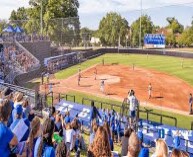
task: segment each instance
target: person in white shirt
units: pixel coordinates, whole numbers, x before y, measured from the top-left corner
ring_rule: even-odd
[[[148,88],[148,95],[149,99],[153,96],[151,95],[152,93],[152,88],[151,83],[149,83]]]
[[[136,97],[135,96],[135,92],[132,90],[131,89],[130,95],[128,99],[129,105],[129,110],[130,122],[130,126],[132,126],[135,118],[136,118],[136,108],[138,104],[138,101]]]
[[[66,141],[67,153],[67,157],[70,157],[70,152],[74,146],[75,142],[76,135],[75,131],[71,128],[71,124],[69,122],[66,126],[66,129],[65,136],[66,134],[65,141],[66,139],[65,143]]]

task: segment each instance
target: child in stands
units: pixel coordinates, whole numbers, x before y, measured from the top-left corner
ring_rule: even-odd
[[[55,125],[54,126],[54,121],[53,121],[49,118],[45,119],[45,120],[43,124],[43,131],[42,136],[38,138],[35,144],[34,152],[34,156],[37,157],[55,157],[55,148],[54,150],[52,139],[54,131]]]
[[[74,147],[76,137],[76,133],[75,132],[71,126],[71,125],[69,122],[66,126],[66,138],[65,136],[66,142],[65,140],[66,144],[67,152],[67,157],[70,157],[70,152]]]

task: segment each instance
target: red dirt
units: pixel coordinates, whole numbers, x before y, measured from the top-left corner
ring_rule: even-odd
[[[127,97],[127,94],[130,89],[134,89],[137,97],[140,100],[141,104],[152,104],[156,107],[166,107],[172,109],[176,109],[180,111],[189,111],[189,107],[188,103],[189,93],[193,91],[193,87],[188,84],[184,81],[180,79],[161,72],[134,67],[136,68],[133,71],[132,67],[129,67],[121,65],[107,65],[103,66],[101,65],[97,65],[97,80],[94,79],[94,74],[95,68],[93,67],[82,72],[81,74],[80,87],[77,82],[78,76],[77,74],[67,79],[62,80],[52,79],[51,82],[60,82],[60,84],[54,86],[54,91],[63,93],[67,91],[72,90],[83,92],[97,96],[111,98],[119,100],[123,100],[123,98]],[[101,79],[105,79],[105,94],[101,93],[100,89],[100,85]],[[148,100],[148,85],[150,82],[152,85],[152,98]]]

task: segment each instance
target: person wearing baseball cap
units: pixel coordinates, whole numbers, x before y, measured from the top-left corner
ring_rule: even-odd
[[[28,119],[26,118],[22,118],[23,112],[22,106],[21,105],[17,105],[15,109],[14,108],[15,112],[15,118],[16,118],[13,122],[10,127],[11,130],[13,131],[16,126],[20,124],[18,123],[22,120],[23,120],[25,124],[28,128],[26,132],[22,138],[19,142],[26,141],[29,135],[30,129],[29,130],[30,126],[30,123]],[[17,134],[16,136],[18,136]]]

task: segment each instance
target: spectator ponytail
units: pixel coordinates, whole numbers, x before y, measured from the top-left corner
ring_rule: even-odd
[[[45,145],[49,146],[53,146],[52,141],[52,136],[54,132],[54,127],[55,127],[54,123],[51,119],[47,118],[48,119],[45,119],[43,126],[43,135],[42,135],[40,144],[38,150],[38,157],[42,157],[43,152],[43,148]]]
[[[30,128],[31,128],[28,140],[29,147],[30,151],[33,150],[34,144],[34,139],[37,134],[39,129],[40,129],[40,121],[38,117],[36,117],[32,120],[31,124]]]

